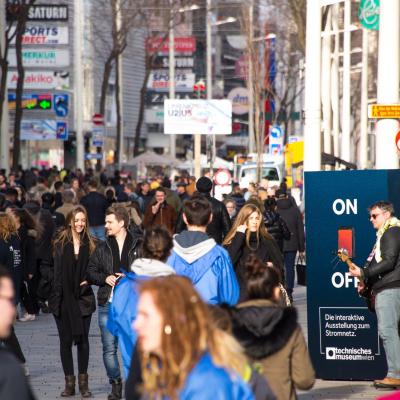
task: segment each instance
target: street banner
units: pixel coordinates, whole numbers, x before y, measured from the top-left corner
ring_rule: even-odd
[[[169,92],[169,73],[166,71],[160,70],[158,71],[154,71],[150,74],[147,85],[147,89],[153,90],[157,92]],[[193,92],[193,87],[195,83],[195,73],[188,73],[176,72],[175,77],[175,90],[182,92]]]
[[[396,215],[400,214],[400,170],[360,170],[358,171],[329,171],[305,173],[305,207],[306,229],[308,341],[311,358],[318,378],[333,380],[370,380],[384,378],[387,369],[385,353],[377,329],[376,313],[370,311],[366,299],[359,296],[357,291],[358,279],[352,276],[346,263],[339,261],[337,254],[340,248],[345,249],[355,264],[360,267],[364,267],[376,241],[376,232],[371,224],[367,208],[376,201],[385,200],[393,203]]]
[[[41,5],[30,5],[28,12],[28,21],[68,21],[68,5],[39,4]],[[21,4],[16,4],[12,1],[8,0],[6,6],[6,17],[8,21],[13,21],[17,19],[20,12]]]
[[[68,133],[67,122],[63,121],[49,120],[29,119],[21,121],[21,140],[36,140],[40,141],[45,140],[54,140],[52,139],[67,140],[68,138]]]
[[[28,69],[25,73],[24,85],[24,89],[60,89],[60,90],[69,88],[69,72],[65,71],[29,71]],[[9,89],[16,89],[18,77],[17,71],[9,71],[7,77],[7,83]]]
[[[228,135],[232,133],[232,103],[228,100],[166,100],[164,103],[164,134],[202,134],[206,135],[213,134],[219,134]]]
[[[380,7],[380,0],[361,0],[358,11],[358,16],[361,23],[363,27],[368,29],[375,30],[379,30],[379,23],[380,17],[379,19]]]
[[[68,27],[64,27],[44,25],[30,25],[28,24],[22,37],[22,45],[64,45],[69,43]],[[10,35],[15,31],[16,27],[12,26],[11,30]],[[15,44],[15,35],[11,43],[11,44]]]
[[[22,99],[22,108],[29,110],[37,110],[46,111],[52,108],[52,94],[48,93],[32,93],[28,94],[23,94]],[[8,110],[15,110],[16,106],[16,93],[8,93]]]
[[[70,64],[69,49],[48,49],[39,47],[32,49],[22,49],[22,55],[23,63],[24,67],[68,67]],[[8,59],[10,67],[17,67],[16,50],[12,48],[9,51]]]
[[[189,36],[191,37],[175,37],[174,45],[175,54],[192,53],[196,52],[196,41],[195,37]],[[161,37],[150,37],[146,39],[146,48],[147,52],[151,54],[156,52],[159,53],[168,54],[169,50],[169,40]]]

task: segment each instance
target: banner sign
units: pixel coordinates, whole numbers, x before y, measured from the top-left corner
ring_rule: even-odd
[[[39,47],[34,49],[26,50],[27,49],[22,50],[22,55],[23,63],[24,67],[68,67],[70,64],[69,49],[48,49]],[[17,67],[16,53],[16,49],[10,49],[8,59],[10,67]]]
[[[380,0],[361,0],[358,11],[358,16],[361,23],[363,27],[373,30],[379,30],[380,8]]]
[[[147,106],[152,107],[150,106],[164,105],[164,101],[169,98],[169,93],[167,92],[157,92],[148,90],[147,92],[146,90],[145,101]],[[175,95],[175,99],[186,100],[187,100],[191,99],[192,95],[192,93],[184,92],[176,92]]]
[[[42,4],[38,5],[33,5],[29,7],[28,14],[28,21],[68,21],[68,5],[63,5]],[[9,0],[6,6],[7,16],[7,20],[11,21],[16,20],[18,15],[21,11],[20,10],[21,5],[15,4]]]
[[[54,44],[60,45],[69,44],[68,27],[49,26],[29,25],[25,28],[25,32],[22,37],[22,44],[25,45],[56,45]],[[15,44],[15,36],[11,43],[11,44]],[[13,25],[11,35],[15,29]]]
[[[164,104],[164,133],[169,134],[202,134],[206,135],[213,134],[221,134],[228,135],[232,133],[232,103],[228,100],[166,100]]]
[[[146,39],[146,51],[151,54],[156,52],[159,53],[169,53],[169,40],[161,37],[151,37]],[[195,37],[175,37],[174,46],[175,54],[190,53],[194,53],[196,50],[196,41]]]
[[[66,140],[68,139],[68,135],[67,122],[63,121],[49,120],[43,120],[33,119],[31,120],[23,120],[21,123],[21,140],[51,140],[55,139]]]
[[[147,85],[147,89],[153,90],[157,92],[169,92],[169,73],[165,71],[159,70],[161,71],[155,71],[150,74]],[[195,81],[195,73],[185,73],[177,72],[175,75],[175,90],[182,92],[193,92],[193,88]]]
[[[22,99],[22,108],[30,110],[42,110],[46,111],[52,108],[52,95],[49,93],[41,93],[39,94],[35,93],[30,94],[23,94]],[[16,93],[8,93],[8,106],[9,110],[15,110],[16,106]]]
[[[192,57],[176,57],[175,60],[175,68],[179,69],[184,68],[190,69],[194,68],[194,58]],[[169,57],[164,56],[160,56],[155,58],[152,64],[152,68],[155,69],[161,69],[163,68],[168,69],[169,67]]]
[[[65,71],[26,71],[25,74],[24,85],[24,89],[69,89],[69,72]],[[10,71],[7,76],[8,89],[16,89],[18,77],[17,71]]]

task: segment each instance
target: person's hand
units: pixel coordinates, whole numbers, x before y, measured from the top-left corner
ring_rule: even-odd
[[[365,290],[366,286],[364,283],[359,282],[357,288],[357,290],[359,294]]]
[[[86,280],[82,282],[81,281],[80,286],[82,286],[88,285],[88,282]]]
[[[299,252],[299,256],[303,258],[305,258],[305,252],[303,251],[304,252]]]
[[[28,279],[31,280],[33,278],[33,274],[28,274]]]
[[[245,233],[247,229],[247,225],[245,224],[241,225],[240,224],[237,228],[237,232]]]
[[[107,277],[105,281],[109,286],[114,287],[116,283],[117,279],[118,276],[124,277],[125,275],[121,273],[115,273],[117,274],[110,275]]]
[[[156,204],[152,206],[152,213],[155,214],[157,213],[160,207],[160,204],[162,203],[156,203]]]
[[[272,262],[268,262],[266,263],[267,267],[274,267],[273,263]]]
[[[361,277],[361,269],[358,267],[354,265],[351,266],[353,267],[349,268],[349,272],[352,276],[357,277]]]

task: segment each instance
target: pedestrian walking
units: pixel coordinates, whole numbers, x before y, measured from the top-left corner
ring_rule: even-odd
[[[187,278],[176,276],[169,276],[146,281],[141,286],[138,307],[138,315],[134,325],[139,341],[144,394],[145,398],[154,399],[160,398],[185,400],[194,399],[212,400],[210,399],[249,400],[254,398],[249,388],[236,373],[230,370],[228,366],[218,366],[214,360],[216,337],[216,332],[206,304],[202,301]]]
[[[75,378],[72,351],[73,344],[77,346],[78,371],[78,385],[82,398],[92,397],[88,385],[89,339],[88,339],[91,317],[96,308],[94,293],[87,279],[87,270],[89,258],[95,248],[95,243],[89,231],[87,213],[83,206],[77,205],[67,216],[65,228],[56,236],[53,245],[53,266],[52,289],[49,298],[49,309],[53,313],[59,334],[61,361],[65,377],[65,388],[61,394],[62,397],[75,396]]]

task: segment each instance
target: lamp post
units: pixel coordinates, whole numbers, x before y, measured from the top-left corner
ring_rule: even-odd
[[[169,31],[169,99],[175,99],[175,45],[174,24],[175,15],[173,7],[174,1],[170,0],[170,8]],[[176,136],[172,134],[170,136],[170,154],[174,159],[176,156]]]

